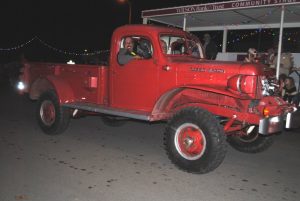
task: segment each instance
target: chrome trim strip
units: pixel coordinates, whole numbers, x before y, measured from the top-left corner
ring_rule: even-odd
[[[237,90],[241,93],[242,93],[241,88],[241,81],[242,75],[239,75],[237,82]]]
[[[76,109],[84,110],[92,112],[107,114],[112,115],[119,116],[136,119],[141,120],[150,121],[150,116],[145,114],[131,113],[114,109],[105,108],[97,105],[92,104],[78,103],[74,103],[72,104],[63,104],[62,106],[71,108]]]

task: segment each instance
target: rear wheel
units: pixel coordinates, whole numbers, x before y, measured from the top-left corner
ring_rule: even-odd
[[[60,106],[56,93],[52,90],[50,90],[45,92],[39,97],[36,113],[37,120],[40,127],[45,133],[51,135],[55,135],[60,134],[66,130],[68,126],[70,118],[70,114],[68,109],[65,108]]]
[[[228,135],[227,140],[232,147],[239,151],[247,153],[258,153],[264,151],[270,147],[273,143],[273,139],[272,136],[263,136],[258,133],[258,128],[256,125],[254,129],[252,129],[247,135],[247,129],[248,131],[249,127],[247,127],[241,131],[240,131],[238,135],[229,136]]]
[[[199,173],[206,173],[211,171],[218,167],[222,162],[226,153],[226,146],[225,137],[223,130],[214,116],[207,111],[200,109],[201,108],[190,107],[177,112],[168,124],[165,134],[165,145],[166,151],[171,161],[179,168],[188,172]]]

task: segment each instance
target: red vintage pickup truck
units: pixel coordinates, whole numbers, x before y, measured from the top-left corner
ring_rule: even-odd
[[[179,168],[188,172],[199,173],[206,173],[213,170],[219,166],[225,157],[227,142],[236,149],[243,152],[254,153],[266,150],[273,143],[272,134],[280,132],[285,128],[292,127],[295,108],[284,101],[279,97],[268,95],[268,87],[262,65],[249,63],[210,61],[205,59],[201,44],[196,37],[189,33],[178,29],[149,25],[127,25],[116,29],[113,34],[108,65],[77,65],[46,63],[24,63],[18,87],[21,93],[28,93],[30,98],[38,101],[38,108],[36,113],[39,125],[46,134],[54,135],[62,133],[67,129],[70,119],[83,112],[89,113],[98,113],[105,116],[111,120],[116,120],[121,117],[142,120],[151,122],[164,120],[167,124],[164,136],[164,142],[167,154],[172,162]],[[129,35],[134,41],[139,59],[133,59],[122,65],[118,60],[119,51],[124,47],[124,41]],[[166,44],[166,49],[161,48],[162,41]]]

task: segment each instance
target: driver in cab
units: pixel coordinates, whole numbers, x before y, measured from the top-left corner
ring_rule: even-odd
[[[123,42],[123,47],[125,48],[121,48],[118,54],[118,60],[119,64],[123,65],[126,64],[133,59],[139,59],[143,58],[140,56],[135,52],[134,51],[134,42],[132,38],[130,37],[126,37]]]

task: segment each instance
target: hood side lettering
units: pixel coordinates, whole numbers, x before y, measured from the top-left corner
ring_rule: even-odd
[[[225,70],[223,69],[216,69],[210,68],[208,69],[204,68],[190,67],[190,70],[193,72],[201,72],[216,73],[225,73]]]

